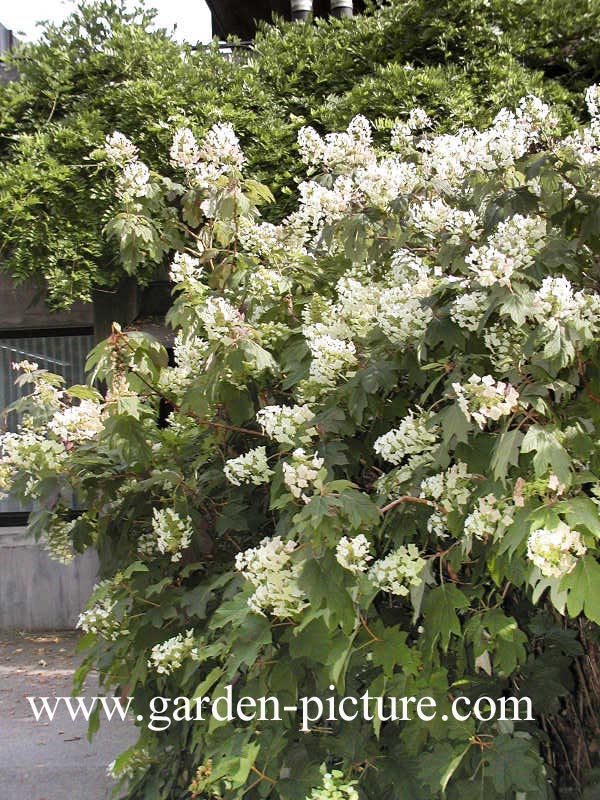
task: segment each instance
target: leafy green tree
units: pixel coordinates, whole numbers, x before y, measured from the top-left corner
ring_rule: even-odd
[[[168,156],[177,179],[148,168],[134,142],[117,133],[108,138],[102,164],[116,190],[115,213],[107,229],[133,266],[148,258],[148,231],[170,259],[175,295],[168,321],[178,330],[172,367],[163,348],[148,335],[115,330],[89,357],[90,385],[62,388],[60,379],[25,361],[19,381],[34,389],[16,408],[24,415],[20,432],[3,435],[0,486],[36,502],[29,526],[62,559],[93,544],[100,554],[104,577],[79,621],[87,656],[77,680],[96,667],[105,688],[132,699],[141,739],[113,765],[131,800],[260,800],[442,800],[554,798],[564,778],[547,756],[548,729],[573,689],[573,670],[593,623],[600,623],[599,281],[600,87],[586,92],[591,124],[561,139],[555,112],[537,98],[526,97],[513,112],[503,108],[488,128],[433,134],[426,110],[416,107],[393,127],[390,145],[374,145],[368,120],[356,116],[345,131],[323,138],[310,126],[299,131],[298,152],[308,171],[293,212],[277,226],[259,216],[271,199],[269,189],[255,180],[231,125],[219,122],[199,141],[186,126],[176,131]],[[269,721],[257,705],[265,696],[278,699],[281,713]],[[336,704],[343,697],[353,698],[358,716],[345,720]],[[74,517],[68,503],[74,492],[85,510]],[[521,710],[516,720],[501,710],[513,700]],[[216,717],[193,701],[216,704]],[[91,386],[98,378],[108,387],[103,395]],[[390,698],[412,700],[394,711]],[[377,714],[377,697],[389,700]]]
[[[51,306],[66,307],[76,299],[89,299],[93,287],[115,286],[125,275],[117,250],[103,237],[103,223],[111,216],[112,188],[100,181],[97,165],[88,155],[115,129],[135,138],[144,159],[155,169],[168,170],[167,145],[173,129],[186,120],[199,136],[217,121],[231,121],[243,142],[254,176],[272,189],[278,202],[266,213],[276,223],[292,208],[295,185],[302,171],[295,146],[297,132],[306,122],[331,131],[345,126],[356,113],[366,113],[375,123],[376,135],[383,142],[396,118],[418,103],[446,130],[465,124],[487,125],[502,105],[514,105],[520,97],[532,92],[555,104],[562,127],[570,128],[582,109],[579,91],[598,77],[600,58],[596,33],[600,19],[598,0],[503,2],[499,0],[462,0],[432,4],[423,0],[374,6],[351,21],[320,21],[314,25],[262,26],[252,52],[225,59],[215,46],[194,50],[171,41],[164,31],[149,31],[153,13],[142,8],[129,12],[118,0],[102,0],[82,6],[61,26],[48,25],[39,44],[25,46],[14,57],[22,79],[0,89],[0,188],[1,268],[19,281],[31,277],[46,285]],[[140,265],[134,275],[142,285],[152,277],[153,263]]]

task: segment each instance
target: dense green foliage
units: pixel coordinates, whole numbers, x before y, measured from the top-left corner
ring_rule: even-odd
[[[514,113],[504,110],[489,130],[434,136],[421,109],[393,129],[393,147],[372,148],[367,120],[354,119],[346,132],[323,140],[312,130],[301,130],[297,146],[315,178],[301,184],[294,214],[279,226],[262,223],[259,212],[271,194],[251,176],[231,127],[218,124],[200,143],[185,129],[177,131],[171,152],[179,180],[147,170],[131,140],[111,136],[104,154],[118,197],[109,230],[133,265],[148,257],[148,231],[176,253],[171,266],[176,296],[168,319],[178,331],[173,367],[161,345],[145,334],[115,331],[89,355],[90,378],[105,382],[105,394],[87,386],[62,389],[60,380],[25,362],[20,380],[34,389],[20,404],[22,427],[1,439],[0,486],[36,503],[29,525],[62,558],[93,544],[100,554],[104,577],[80,620],[87,657],[78,679],[95,667],[105,688],[131,698],[141,740],[114,765],[132,800],[523,800],[555,799],[561,778],[547,758],[550,725],[573,690],[576,662],[600,617],[600,259],[600,87],[587,92],[592,125],[564,139],[555,138],[556,120],[547,106],[529,97]],[[299,706],[302,697],[434,697],[436,718],[333,720],[327,710],[303,726],[300,711],[284,710],[279,721],[195,718],[184,698],[224,698],[229,690],[237,700],[275,696],[283,706]],[[451,719],[452,703],[530,697],[534,718],[511,721],[484,710],[483,719]],[[585,781],[593,788],[598,778],[597,753],[590,746]],[[86,511],[71,514],[73,492]]]
[[[254,174],[274,191],[278,203],[267,213],[276,221],[290,208],[295,181],[300,172],[295,141],[299,126],[308,122],[329,130],[344,127],[355,113],[365,113],[384,137],[394,119],[418,103],[446,130],[465,124],[487,124],[501,106],[512,104],[531,91],[556,105],[565,125],[581,112],[580,89],[598,78],[600,67],[599,0],[534,0],[507,3],[500,0],[464,0],[392,2],[349,21],[323,21],[307,26],[262,27],[251,55],[242,52],[227,60],[215,47],[192,51],[171,41],[164,31],[148,32],[151,12],[127,13],[119,2],[105,0],[83,6],[60,27],[49,25],[40,43],[23,48],[14,58],[22,80],[0,88],[0,249],[1,267],[19,280],[32,276],[47,283],[49,301],[56,308],[90,296],[91,287],[114,285],[124,273],[116,249],[103,238],[102,227],[111,207],[110,187],[99,180],[98,168],[88,155],[115,129],[134,136],[144,158],[153,168],[166,169],[166,145],[174,128],[185,118],[199,135],[217,120],[231,121],[242,140]],[[152,265],[140,266],[136,276],[141,284],[151,277]]]

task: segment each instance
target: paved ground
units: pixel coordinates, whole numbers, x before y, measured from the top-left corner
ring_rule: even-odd
[[[26,696],[67,696],[71,694],[73,674],[78,665],[78,657],[75,653],[76,637],[72,634],[28,634],[7,639],[0,638],[0,800],[105,800],[110,797],[114,785],[106,771],[107,766],[119,753],[135,742],[138,733],[131,723],[118,720],[104,721],[90,745],[86,739],[87,724],[82,718],[72,722],[66,708],[62,707],[53,722],[36,722]],[[90,675],[82,694],[88,697],[98,694],[96,679]]]

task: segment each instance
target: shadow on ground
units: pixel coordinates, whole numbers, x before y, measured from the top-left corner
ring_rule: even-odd
[[[103,721],[91,744],[87,740],[87,722],[82,718],[71,720],[67,710],[62,703],[53,721],[36,721],[27,698],[29,696],[52,698],[71,695],[73,675],[79,663],[79,658],[75,651],[77,640],[76,634],[26,634],[0,639],[0,800],[108,800],[115,786],[107,773],[107,766],[117,755],[136,741],[137,731],[131,722],[118,719]],[[99,694],[96,677],[90,674],[81,694],[89,698]]]

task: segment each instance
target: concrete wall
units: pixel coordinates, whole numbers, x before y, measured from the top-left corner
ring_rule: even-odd
[[[83,609],[95,583],[98,567],[97,556],[91,551],[78,557],[69,565],[62,565],[50,558],[42,545],[34,542],[28,537],[24,528],[0,528],[0,631],[30,631],[70,629],[74,627],[79,613]]]

